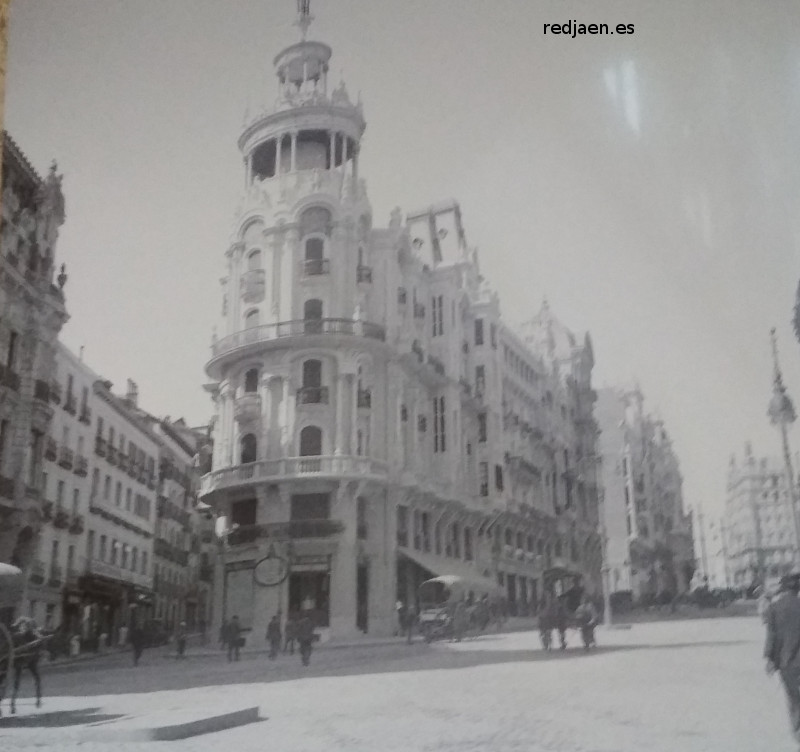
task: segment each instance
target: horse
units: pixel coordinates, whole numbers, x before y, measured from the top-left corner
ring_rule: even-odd
[[[23,671],[27,668],[34,678],[36,697],[36,707],[41,708],[41,679],[38,667],[39,660],[47,642],[47,638],[42,636],[36,626],[35,622],[26,619],[17,621],[12,629],[11,636],[13,647],[13,686],[10,698],[11,715],[16,714],[16,703]],[[0,657],[0,707],[3,699],[3,693],[6,688],[9,671],[10,655]]]

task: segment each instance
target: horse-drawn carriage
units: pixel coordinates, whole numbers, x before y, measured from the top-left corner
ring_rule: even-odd
[[[37,708],[41,706],[41,683],[38,667],[40,657],[46,646],[48,638],[39,633],[32,618],[21,617],[10,625],[0,619],[0,715],[2,715],[2,701],[6,694],[9,682],[13,680],[12,689],[10,694],[11,714],[16,713],[16,700],[23,670],[27,668],[34,678],[35,683]],[[0,605],[5,605],[10,599],[9,594],[17,590],[22,579],[22,571],[11,565],[0,563]]]
[[[442,638],[460,639],[468,633],[479,634],[491,626],[500,627],[505,620],[507,611],[503,590],[490,580],[483,578],[468,578],[452,575],[444,575],[423,582],[418,588],[419,612],[419,629],[427,642]]]

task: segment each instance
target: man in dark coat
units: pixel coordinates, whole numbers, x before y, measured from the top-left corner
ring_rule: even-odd
[[[227,657],[229,662],[240,660],[240,650],[242,643],[241,633],[242,631],[238,616],[234,615],[226,628],[226,633],[225,638],[227,646]]]
[[[302,663],[305,667],[309,665],[311,655],[315,636],[314,631],[314,625],[309,613],[307,611],[302,613],[296,625],[296,636],[299,646]]]
[[[144,650],[146,638],[143,628],[139,624],[134,624],[129,633],[128,638],[132,648],[134,666],[137,666]]]
[[[280,612],[272,617],[267,627],[266,638],[270,646],[269,659],[274,660],[279,652],[281,647],[282,640],[281,625],[280,621],[281,617]]]
[[[764,655],[767,663],[766,668],[768,673],[779,672],[787,698],[791,726],[795,740],[800,742],[800,599],[797,594],[800,590],[800,575],[786,575],[780,580],[779,596],[768,606],[765,617],[767,631]]]

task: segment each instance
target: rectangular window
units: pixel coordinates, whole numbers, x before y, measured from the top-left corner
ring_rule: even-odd
[[[131,511],[131,498],[132,492],[130,488],[129,487],[126,491],[125,506],[126,511]]]
[[[408,547],[408,508],[404,506],[397,506],[397,546]]]
[[[51,567],[55,568],[58,566],[59,558],[59,541],[57,540],[52,541],[51,562]]]
[[[1,473],[5,465],[6,448],[7,448],[9,433],[9,420],[2,420],[0,423],[0,471]]]
[[[78,488],[73,489],[72,507],[72,511],[73,515],[77,515],[79,511],[80,501],[79,497],[80,493]]]
[[[128,544],[123,544],[121,548],[121,558],[120,565],[122,569],[127,569],[128,567],[129,552],[129,548]]]
[[[445,402],[444,396],[437,398],[433,398],[434,435],[434,453],[446,452],[446,425]]]
[[[142,566],[141,567],[141,572],[146,575],[148,571],[148,554],[147,550],[142,552],[141,562]]]
[[[469,527],[465,527],[464,532],[464,557],[466,561],[473,561],[472,531]]]
[[[480,497],[486,497],[489,495],[488,468],[488,462],[479,462]]]
[[[113,426],[109,426],[108,438],[108,442],[110,447],[114,445],[115,435],[115,430]]]
[[[85,414],[88,407],[88,387],[82,387],[81,410],[81,415]]]
[[[487,414],[484,412],[478,414],[478,440],[483,443],[487,441]]]
[[[503,469],[501,465],[495,465],[495,484],[498,491],[503,491]]]
[[[479,346],[483,345],[484,341],[483,319],[476,319],[475,324],[475,345]]]
[[[98,437],[102,437],[104,426],[104,421],[102,417],[98,417],[97,420],[97,431],[96,433]]]
[[[135,547],[133,547],[131,553],[131,570],[136,573],[138,566],[138,549]]]
[[[16,359],[18,339],[18,334],[12,330],[10,333],[6,358],[6,365],[8,369],[13,370]]]
[[[100,535],[99,552],[99,559],[102,561],[106,561],[107,557],[107,535]]]
[[[483,396],[485,389],[485,368],[482,364],[478,366],[476,366],[475,375],[476,395],[479,397]]]
[[[443,323],[444,318],[443,315],[443,296],[439,295],[432,298],[432,335],[434,337],[443,335],[444,330]]]
[[[117,481],[116,485],[115,496],[115,503],[117,507],[121,507],[122,497],[122,489],[121,482]]]
[[[28,479],[28,485],[35,487],[40,478],[42,453],[43,435],[37,431],[31,431],[30,457]]]
[[[73,544],[68,547],[67,560],[66,566],[67,568],[67,574],[70,575],[74,573],[74,569],[75,563],[74,561],[75,557],[75,548]]]
[[[497,328],[495,324],[491,324],[490,329],[490,339],[491,345],[493,349],[497,349]]]
[[[112,565],[116,565],[118,560],[119,543],[116,539],[112,539],[110,549],[110,562]]]
[[[43,471],[41,475],[42,479],[41,492],[43,500],[48,498],[48,473]]]
[[[59,480],[57,484],[56,501],[59,506],[63,504],[65,485],[64,481]]]
[[[87,537],[87,546],[86,550],[88,559],[92,559],[94,556],[95,532],[94,530],[89,530]]]

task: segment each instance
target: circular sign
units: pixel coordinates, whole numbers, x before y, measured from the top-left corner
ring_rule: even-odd
[[[255,583],[263,587],[273,587],[279,585],[285,581],[289,574],[289,570],[288,561],[283,557],[271,553],[257,562],[253,571],[253,576]]]

